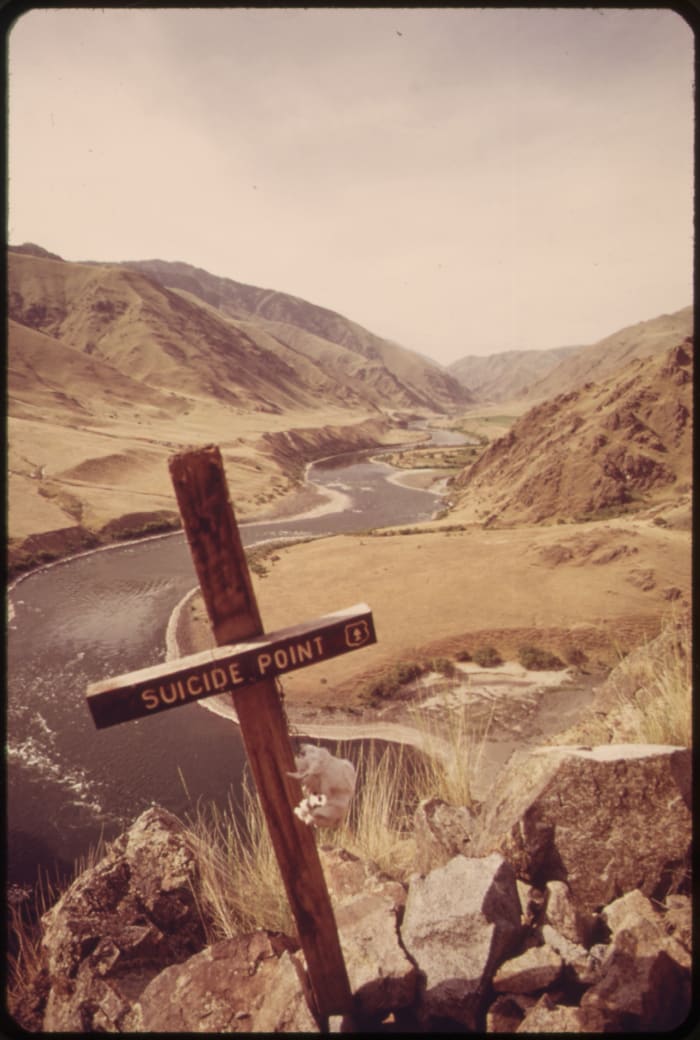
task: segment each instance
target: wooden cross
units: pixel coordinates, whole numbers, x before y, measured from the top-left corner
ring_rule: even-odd
[[[312,829],[295,817],[293,809],[303,794],[298,780],[288,775],[296,770],[275,675],[377,642],[370,610],[363,604],[294,628],[265,635],[226,482],[220,450],[214,445],[172,456],[168,464],[198,578],[218,648],[88,686],[87,701],[97,728],[152,714],[222,692],[231,692],[249,761],[303,949],[317,1013],[321,1019],[351,1011],[352,997],[335,920]]]

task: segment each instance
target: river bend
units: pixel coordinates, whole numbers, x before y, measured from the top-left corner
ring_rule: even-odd
[[[172,610],[197,582],[184,536],[180,533],[96,551],[45,568],[17,581],[8,593],[7,777],[8,882],[32,884],[38,871],[62,874],[103,835],[109,841],[153,801],[183,816],[199,798],[224,804],[230,789],[239,790],[244,770],[244,752],[237,728],[228,721],[196,704],[96,732],[84,700],[89,682],[165,660],[165,633]],[[338,511],[322,515],[240,525],[246,547],[275,539],[318,536],[429,519],[440,503],[435,494],[395,483],[397,471],[385,463],[371,460],[365,455],[342,456],[312,466],[308,479],[330,493]],[[438,435],[441,443],[455,442],[454,436]]]

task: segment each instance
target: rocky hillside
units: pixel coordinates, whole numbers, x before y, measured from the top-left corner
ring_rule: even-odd
[[[669,746],[605,745],[594,747],[541,747],[513,758],[479,813],[434,798],[420,803],[414,817],[416,866],[406,884],[340,848],[321,847],[320,856],[334,911],[352,995],[351,1013],[330,1021],[336,1030],[378,1035],[383,1032],[557,1033],[664,1032],[682,1024],[690,1011],[692,914],[689,876],[692,833],[691,750]],[[304,956],[294,936],[260,930],[227,938],[216,936],[212,904],[204,889],[197,848],[173,815],[153,806],[110,846],[103,859],[80,876],[43,918],[41,953],[35,976],[10,1002],[14,1018],[30,1031],[213,1033],[327,1032],[329,1024],[315,1017]]]
[[[486,356],[466,356],[448,366],[448,371],[473,393],[479,402],[491,402],[510,401],[528,392],[529,388],[545,376],[563,360],[582,348],[576,347],[562,347],[549,350],[515,350],[496,353]]]
[[[588,384],[535,406],[513,425],[507,435],[493,442],[475,463],[461,472],[455,480],[458,502],[471,508],[479,518],[509,522],[583,518],[601,515],[601,510],[618,510],[689,492],[692,473],[693,345],[689,339],[664,352],[633,361],[602,382]]]
[[[664,315],[623,328],[593,345],[581,348],[562,360],[552,370],[525,390],[524,395],[533,403],[551,398],[577,388],[588,382],[603,383],[610,378],[616,376],[617,370],[634,359],[640,359],[657,356],[687,338],[693,336],[693,307],[689,306],[672,314]]]

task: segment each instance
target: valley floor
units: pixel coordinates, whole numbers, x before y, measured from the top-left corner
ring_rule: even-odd
[[[543,731],[554,733],[575,723],[577,710],[590,702],[591,689],[629,649],[655,636],[674,609],[691,603],[690,531],[661,525],[657,518],[628,516],[592,523],[488,529],[473,525],[451,531],[449,520],[431,522],[406,531],[383,531],[370,535],[333,537],[279,549],[266,562],[267,574],[254,577],[257,599],[268,631],[362,602],[372,607],[378,638],[376,645],[286,676],[283,683],[290,724],[311,735],[320,735],[319,722],[328,738],[335,739],[349,726],[378,737],[393,727],[410,726],[411,698],[382,700],[369,695],[378,680],[396,662],[423,661],[493,646],[504,661],[515,662],[520,647],[528,645],[554,652],[565,662],[580,666],[557,674],[560,694]],[[474,694],[478,683],[503,694],[508,705],[499,734],[504,741],[521,739],[522,733],[508,731],[508,722],[530,724],[532,712],[517,709],[525,685],[541,686],[546,677],[508,666],[484,677],[465,676],[462,689]],[[196,595],[182,615],[178,633],[181,653],[190,653],[212,644],[202,604]],[[452,694],[459,695],[459,682],[451,681]]]

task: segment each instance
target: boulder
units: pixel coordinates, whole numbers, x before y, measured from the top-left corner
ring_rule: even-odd
[[[563,966],[562,958],[546,944],[530,948],[518,956],[504,961],[493,976],[492,984],[495,992],[514,994],[532,994],[551,986],[561,977]]]
[[[692,936],[693,924],[691,900],[687,895],[674,894],[667,896],[665,903],[665,914],[664,923],[667,933],[677,939],[690,954],[692,950]]]
[[[587,945],[593,926],[593,920],[585,919],[576,906],[568,886],[565,882],[553,880],[548,882],[545,887],[545,923],[551,926],[565,938],[576,944]]]
[[[280,958],[276,968],[269,978],[269,985],[258,1008],[253,1013],[250,1020],[250,1031],[259,1034],[286,1033],[308,1034],[319,1032],[319,1027],[310,1010],[310,1001],[307,988],[308,982],[302,953],[290,953],[285,951]]]
[[[466,806],[453,806],[436,797],[421,801],[414,815],[414,829],[416,845],[415,866],[418,873],[427,874],[431,869],[443,865],[456,855],[462,853],[468,855],[475,817]]]
[[[557,1004],[548,994],[544,994],[533,1008],[528,1010],[516,1030],[519,1033],[555,1033],[559,1034],[574,1033],[600,1033],[607,1032],[608,1023],[604,1014],[597,1009]]]
[[[523,994],[500,994],[490,1006],[486,1014],[486,1033],[514,1033],[522,1021],[527,1010],[537,1002],[534,997]]]
[[[357,897],[369,893],[381,895],[397,910],[406,903],[406,888],[399,882],[381,871],[375,863],[360,858],[344,849],[332,846],[320,846],[319,855],[329,893],[334,907],[353,901]]]
[[[629,890],[640,888],[646,895],[661,899],[688,870],[692,827],[691,806],[691,753],[689,749],[649,745],[606,745],[595,748],[573,747],[542,747],[515,757],[499,779],[472,842],[472,855],[484,856],[496,850],[512,865],[518,876],[542,888],[549,881],[566,881],[579,913],[589,915]]]
[[[321,849],[321,859],[328,886],[335,908],[335,916],[342,950],[355,1003],[354,1013],[358,1018],[380,1020],[389,1013],[410,1006],[415,1000],[418,973],[416,967],[408,958],[398,939],[398,912],[406,901],[406,891],[401,884],[386,877],[373,864],[361,860],[342,849]]]
[[[129,830],[118,838],[98,864],[82,873],[43,918],[42,952],[50,985],[44,1018],[45,1031],[79,1031],[119,1029],[132,1001],[155,975],[168,965],[182,961],[205,946],[205,932],[196,897],[198,877],[195,857],[185,840],[182,825],[173,815],[155,806],[140,816]]]
[[[441,1023],[457,1023],[473,1031],[481,1027],[485,992],[495,968],[515,947],[521,935],[520,907],[513,870],[498,853],[476,859],[459,855],[424,877],[414,875],[411,879],[401,930],[401,939],[412,960],[418,965],[424,981],[420,998],[420,1014],[426,1026],[438,1029]]]
[[[635,889],[617,899],[603,909],[602,917],[613,936],[619,931],[637,923],[641,920],[645,920],[656,925],[659,916],[652,903],[639,889]]]
[[[183,963],[168,967],[149,983],[125,1020],[124,1028],[131,1032],[217,1033],[222,1032],[251,1032],[256,1016],[273,1027],[282,1017],[289,1021],[296,1017],[290,1010],[303,1011],[304,1029],[310,1024],[313,1030],[318,1030],[306,1004],[300,979],[293,967],[289,976],[279,970],[281,955],[291,965],[293,943],[284,936],[260,931],[248,935],[224,940],[206,948]]]
[[[539,931],[544,943],[559,956],[575,980],[582,985],[590,985],[599,979],[600,975],[602,962],[607,952],[607,947],[600,943],[588,949],[581,945],[572,942],[550,925],[544,924]]]
[[[639,926],[620,930],[615,935],[602,967],[601,979],[583,994],[580,1004],[582,1010],[594,1009],[603,1014],[610,1030],[639,1032],[667,1031],[682,1025],[690,1010],[690,972],[658,945],[658,935],[649,935],[649,921]]]
[[[672,927],[667,926],[666,913],[656,909],[653,903],[637,889],[618,899],[603,910],[602,916],[614,938],[623,931],[633,932],[638,939],[643,938],[646,942],[664,950],[682,967],[690,970],[691,966],[690,948],[672,934]]]

